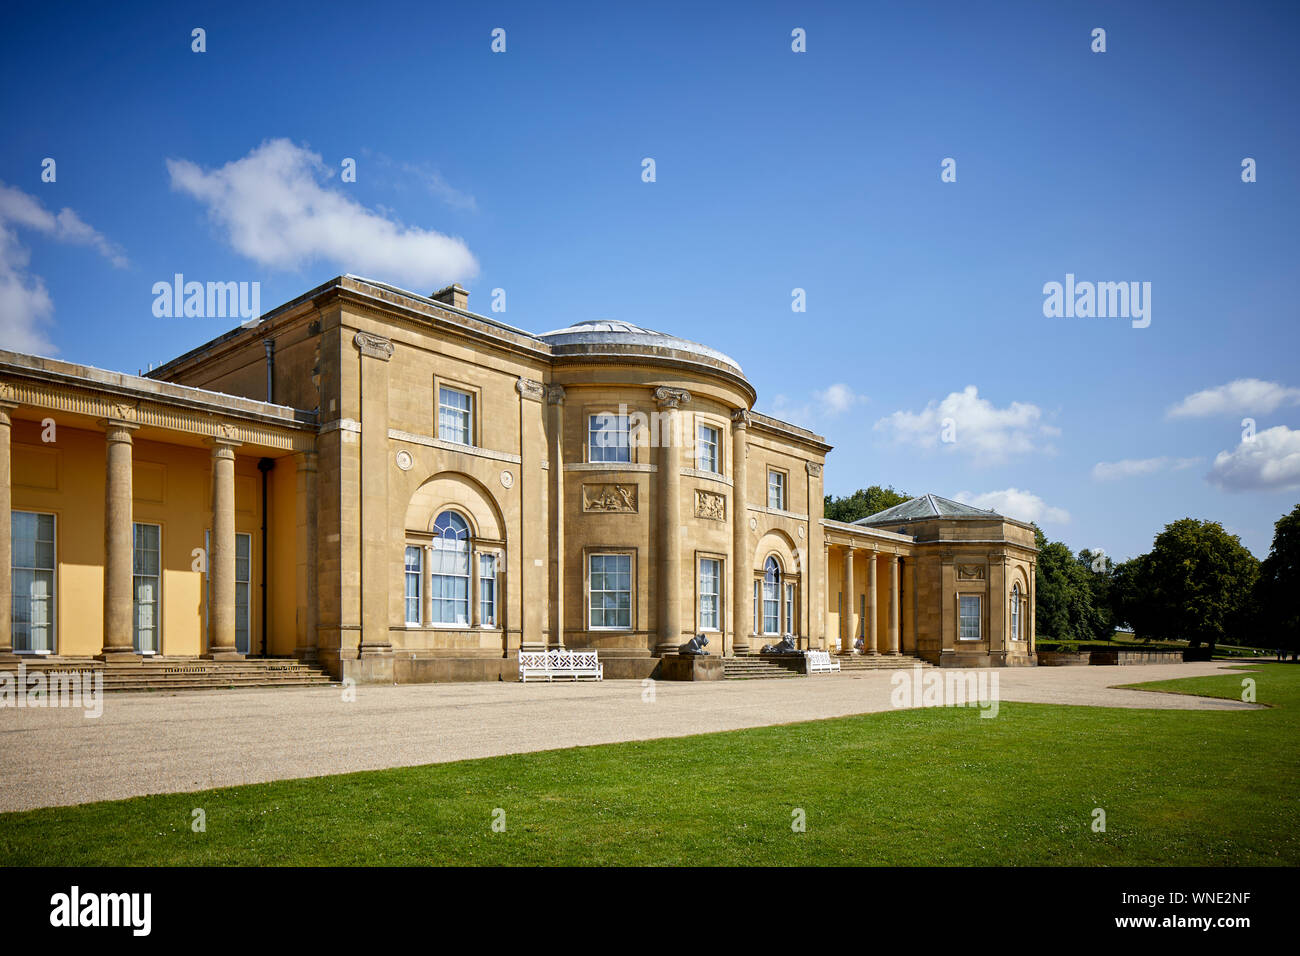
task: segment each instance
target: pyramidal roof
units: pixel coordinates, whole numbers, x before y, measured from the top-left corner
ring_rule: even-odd
[[[873,525],[933,518],[978,518],[1003,517],[995,511],[977,508],[973,506],[928,493],[853,522],[862,525]]]

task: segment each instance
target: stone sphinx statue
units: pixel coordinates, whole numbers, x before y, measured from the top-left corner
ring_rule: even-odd
[[[786,634],[779,643],[764,645],[759,653],[766,654],[792,654],[799,653],[795,643],[794,636]]]
[[[689,641],[680,645],[677,652],[680,656],[709,656],[709,652],[703,649],[709,642],[708,638],[703,634],[698,634]]]

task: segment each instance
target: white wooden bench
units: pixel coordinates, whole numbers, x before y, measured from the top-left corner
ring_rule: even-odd
[[[550,681],[561,679],[580,680],[584,679],[603,680],[603,665],[599,662],[597,650],[557,649],[545,651],[520,651],[519,656],[519,672],[521,681],[544,679]]]
[[[806,652],[807,670],[808,674],[840,672],[841,668],[840,662],[832,657],[827,650],[810,650]]]

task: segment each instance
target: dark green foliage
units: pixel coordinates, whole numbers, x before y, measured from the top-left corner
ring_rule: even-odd
[[[847,497],[835,497],[827,494],[824,499],[824,517],[843,522],[852,522],[871,515],[909,500],[911,496],[895,490],[892,486],[888,487],[873,485],[866,489],[860,489]]]

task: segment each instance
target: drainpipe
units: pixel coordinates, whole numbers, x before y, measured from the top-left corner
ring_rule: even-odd
[[[262,657],[268,656],[267,604],[267,589],[268,575],[267,571],[268,551],[268,474],[274,467],[274,460],[267,458],[261,458],[258,463],[258,469],[261,474],[261,600],[261,619]],[[268,345],[268,360],[272,352]]]
[[[274,339],[266,338],[264,344],[266,355],[266,403],[274,403],[274,359],[275,343]]]

